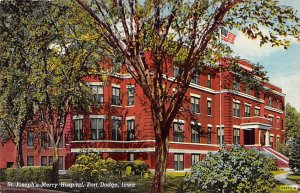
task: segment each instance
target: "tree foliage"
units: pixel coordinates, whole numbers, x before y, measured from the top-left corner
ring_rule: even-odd
[[[2,10],[1,15],[3,19],[1,25],[1,68],[2,66],[0,85],[2,86],[1,93],[1,98],[6,100],[1,100],[1,112],[2,124],[15,124],[14,127],[10,126],[15,136],[20,136],[18,132],[21,120],[26,123],[30,120],[29,127],[37,132],[37,137],[42,132],[47,132],[54,150],[53,173],[53,181],[58,181],[58,152],[57,148],[62,137],[66,122],[67,116],[71,114],[71,109],[76,112],[89,110],[89,104],[92,102],[91,91],[83,82],[83,78],[88,75],[97,75],[101,70],[98,62],[102,60],[103,47],[101,43],[101,38],[99,29],[93,27],[92,21],[87,14],[79,9],[71,2],[64,1],[59,3],[55,2],[13,1],[1,2],[1,6]],[[12,139],[11,131],[4,127],[2,129],[3,133],[8,133],[7,137]],[[86,18],[86,21],[77,17]]]
[[[218,65],[222,53],[230,56],[231,50],[228,46],[219,44],[218,37],[218,30],[221,26],[227,28],[240,30],[248,37],[254,39],[260,39],[261,45],[269,43],[273,46],[282,46],[286,48],[290,44],[289,37],[299,38],[299,19],[291,7],[281,5],[277,0],[206,0],[196,1],[174,0],[146,0],[142,1],[124,0],[77,0],[80,6],[87,11],[102,30],[101,35],[111,51],[111,56],[123,62],[129,73],[142,88],[145,95],[150,102],[156,142],[156,169],[152,192],[163,192],[163,187],[167,156],[169,148],[169,136],[171,125],[183,102],[192,77],[207,66]],[[174,67],[178,67],[179,71],[176,77],[169,77]],[[229,63],[236,64],[235,59],[230,59]],[[269,33],[263,33],[267,29]],[[252,73],[250,77],[256,75]]]
[[[270,192],[275,187],[274,178],[270,171],[275,168],[276,168],[274,159],[268,158],[258,153],[260,152],[253,149],[247,150],[240,146],[234,146],[228,151],[224,145],[216,154],[210,154],[203,160],[197,163],[192,167],[190,176],[186,177],[187,184],[196,191],[219,192],[225,191],[226,192]]]
[[[299,173],[300,171],[300,113],[293,107],[288,103],[287,105],[286,103],[285,114],[285,125],[287,140],[288,138],[287,144],[288,156],[290,160],[289,163],[290,166],[293,171]]]

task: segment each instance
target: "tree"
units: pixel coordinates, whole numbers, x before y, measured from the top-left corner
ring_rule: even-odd
[[[34,85],[30,84],[29,74],[30,72],[30,59],[33,52],[38,48],[31,44],[34,38],[30,35],[30,31],[28,26],[32,26],[36,19],[37,15],[41,14],[41,10],[35,8],[37,4],[34,5],[28,2],[19,3],[21,2],[4,1],[6,2],[0,2],[0,16],[1,20],[0,27],[0,46],[1,50],[0,57],[0,89],[0,113],[1,131],[0,135],[3,143],[11,139],[16,145],[16,164],[18,168],[24,165],[22,148],[24,131],[33,115],[33,103],[34,105],[32,90]]]
[[[109,47],[113,56],[124,62],[126,69],[140,86],[150,103],[156,143],[156,168],[151,193],[163,192],[163,185],[165,181],[165,173],[167,156],[169,148],[169,133],[173,120],[178,113],[184,99],[189,84],[194,74],[208,65],[218,63],[221,56],[215,51],[230,53],[230,49],[226,45],[220,46],[218,40],[218,30],[221,26],[238,29],[252,39],[259,38],[262,45],[268,43],[274,46],[283,46],[287,49],[289,42],[287,36],[299,37],[299,20],[291,7],[281,6],[276,0],[264,0],[260,1],[250,0],[206,0],[189,2],[174,0],[135,1],[131,0],[94,0],[90,1],[82,0],[77,0],[78,4],[89,13],[97,24],[102,30],[101,36]],[[173,79],[168,78],[174,66],[179,68],[178,75]],[[269,29],[268,35],[262,32],[263,26]],[[146,53],[150,54],[149,58]]]
[[[6,31],[1,37],[4,41],[1,45],[4,51],[1,63],[5,70],[1,71],[2,75],[1,84],[3,87],[2,97],[6,97],[8,102],[3,101],[2,116],[4,125],[11,122],[12,117],[16,119],[12,123],[20,124],[18,119],[22,119],[22,132],[27,125],[39,134],[42,132],[46,132],[50,139],[54,153],[53,157],[52,182],[58,182],[58,145],[63,135],[67,117],[72,112],[83,111],[87,111],[92,100],[91,90],[83,83],[83,77],[91,74],[96,75],[100,70],[98,61],[101,61],[102,50],[98,28],[90,28],[92,20],[88,19],[86,21],[78,20],[77,15],[87,18],[90,16],[81,11],[70,2],[63,2],[63,4],[59,4],[48,2],[17,1],[15,2],[9,2],[7,7],[12,11],[7,13],[6,15],[10,23],[4,21],[3,27]],[[21,17],[17,21],[14,18],[14,12]],[[18,37],[14,42],[12,38],[14,35]],[[27,10],[26,14],[22,14],[21,10]],[[11,131],[7,129],[3,133],[8,133]],[[12,128],[17,132],[19,127]],[[33,113],[34,106],[34,116],[27,117]],[[28,123],[29,119],[31,124],[23,124],[23,122]],[[31,102],[27,106],[27,101]],[[97,32],[97,36],[93,35]]]
[[[234,146],[228,151],[224,145],[216,154],[210,154],[203,160],[197,163],[192,167],[190,175],[186,177],[186,179],[188,186],[197,192],[203,191],[210,192],[270,192],[275,187],[274,178],[270,171],[276,169],[275,162],[273,158],[267,158],[263,155],[260,155],[259,151],[253,149],[247,150],[239,145],[238,146]]]
[[[286,104],[285,113],[285,120],[286,136],[288,140],[287,143],[288,150],[288,154],[289,160],[290,158],[289,164],[293,172],[300,172],[300,113],[293,107],[288,103]]]

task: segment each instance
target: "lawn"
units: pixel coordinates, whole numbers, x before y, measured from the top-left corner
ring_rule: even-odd
[[[297,193],[300,191],[295,190],[294,191],[291,187],[283,185],[284,184],[276,183],[276,188],[270,192],[273,193]]]
[[[288,175],[287,179],[291,180],[297,183],[298,184],[300,184],[300,175],[297,175],[291,174],[289,175]]]
[[[92,191],[90,191],[94,189],[90,189],[86,191],[85,190],[81,190],[80,192],[97,192],[101,191],[101,193],[107,193],[111,192],[116,193],[138,193],[142,192],[145,193],[150,192],[151,187],[153,178],[152,177],[154,176],[150,176],[150,178],[144,179],[142,179],[138,176],[132,176],[130,177],[124,178],[123,177],[122,182],[126,182],[135,183],[135,187],[127,188],[117,188],[111,189],[113,188],[103,188]],[[192,191],[183,190],[183,188],[185,184],[184,180],[185,174],[185,172],[168,172],[167,174],[167,178],[165,187],[166,193],[192,193]],[[270,193],[296,193],[299,191],[294,190],[289,187],[279,183],[276,183],[276,188]],[[63,191],[74,192],[78,192],[80,191],[77,189],[60,189]],[[272,173],[273,175],[277,175],[285,172],[281,170],[277,171],[273,171]],[[291,174],[291,178],[300,180],[300,176],[292,176]],[[67,179],[63,179],[64,182]]]

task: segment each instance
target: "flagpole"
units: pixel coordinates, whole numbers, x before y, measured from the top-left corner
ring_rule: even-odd
[[[219,121],[220,121],[219,125],[220,137],[220,143],[221,145],[223,144],[222,129],[223,131],[222,126],[222,100],[221,93],[222,77],[221,60],[222,59],[221,52],[221,46],[219,49],[220,56],[219,63],[219,76],[220,74],[219,83]],[[222,28],[220,25],[219,30],[219,40],[220,46],[222,45],[221,28]],[[223,134],[224,136],[224,133]],[[225,137],[224,138],[225,140]]]

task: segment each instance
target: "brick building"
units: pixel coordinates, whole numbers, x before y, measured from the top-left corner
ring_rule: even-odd
[[[256,92],[233,80],[233,72],[220,72],[215,68],[206,67],[199,75],[193,78],[186,94],[187,99],[177,117],[173,122],[173,127],[170,134],[170,148],[167,167],[169,171],[190,169],[191,165],[204,157],[209,152],[216,152],[223,143],[230,144],[239,143],[247,148],[253,147],[273,155],[277,160],[280,166],[287,166],[288,160],[283,156],[275,151],[278,143],[284,143],[284,95],[282,89],[270,83],[264,83],[264,87],[268,89],[268,92]],[[59,169],[66,169],[73,163],[77,153],[85,149],[101,153],[104,158],[109,157],[119,160],[129,160],[140,159],[145,161],[152,170],[155,166],[155,144],[152,120],[149,104],[140,87],[136,84],[129,74],[123,73],[116,73],[108,78],[108,83],[92,77],[86,78],[85,82],[91,87],[96,104],[89,113],[74,113],[68,117],[64,135],[59,148]],[[24,159],[25,165],[51,165],[53,153],[43,133],[37,135],[28,131],[24,145]],[[15,146],[9,142],[0,147],[1,156],[0,161],[0,168],[5,168],[15,164]],[[248,71],[252,71],[252,64],[245,60],[240,60],[239,65]],[[169,81],[173,81],[178,69],[174,68],[169,77]],[[224,87],[229,83],[232,87]],[[223,87],[220,89],[220,82]]]

